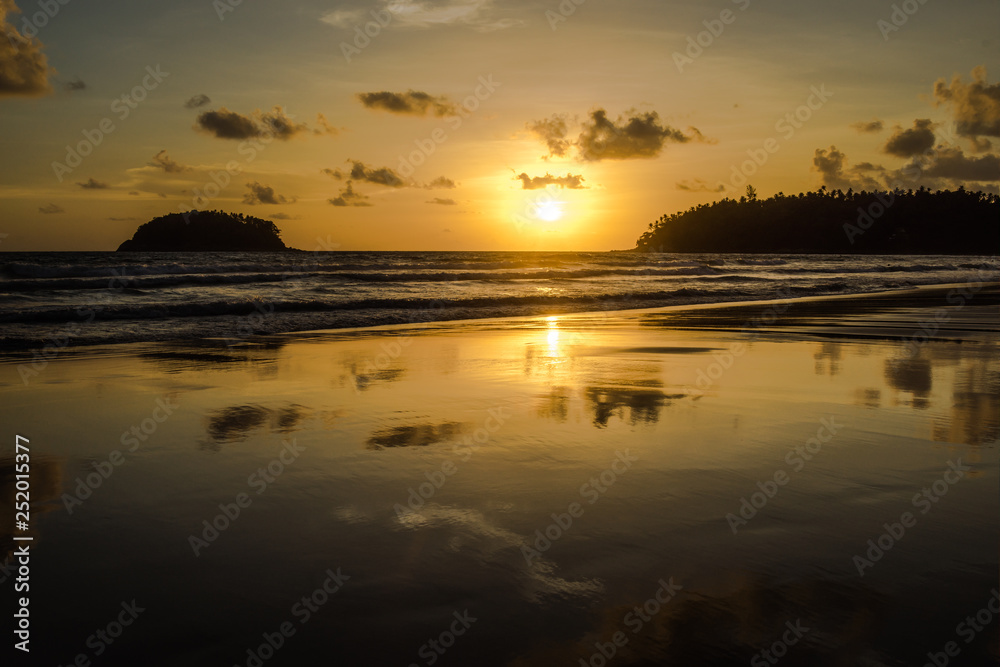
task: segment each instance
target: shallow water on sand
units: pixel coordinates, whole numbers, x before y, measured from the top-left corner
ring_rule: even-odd
[[[950,664],[996,664],[997,616],[967,644],[958,624],[986,607],[997,584],[999,354],[990,337],[922,343],[914,354],[903,342],[670,330],[658,316],[566,316],[371,332],[300,335],[234,347],[210,342],[106,348],[52,362],[26,386],[5,363],[0,414],[9,431],[30,437],[33,455],[32,658],[62,665],[84,654],[96,664],[203,665],[306,664],[423,665],[728,665],[781,656],[781,665],[922,664],[953,640],[961,653]],[[109,644],[98,636],[132,600],[144,611]],[[125,461],[94,487],[81,489],[116,449]],[[4,484],[11,484],[12,446],[3,443]]]

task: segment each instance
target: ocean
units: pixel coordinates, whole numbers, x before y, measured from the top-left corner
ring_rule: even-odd
[[[322,252],[300,253],[177,253],[31,252],[0,254],[0,347],[5,350],[220,337],[235,342],[264,334],[450,320],[642,308],[819,295],[861,293],[918,285],[956,283],[981,278],[980,272],[998,274],[1000,263],[996,256],[873,256],[821,255],[645,254],[626,252]]]

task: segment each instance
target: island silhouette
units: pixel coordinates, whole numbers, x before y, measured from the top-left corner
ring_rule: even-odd
[[[739,200],[728,198],[658,218],[637,241],[635,250],[647,252],[707,253],[913,254],[963,254],[978,255],[995,253],[1000,245],[1000,195],[968,191],[960,186],[956,191],[920,189],[884,191],[828,191],[825,186],[816,191],[787,196],[782,192],[761,201],[752,186],[748,186],[745,194]]]
[[[174,213],[152,219],[138,228],[131,239],[125,241],[117,248],[118,252],[167,252],[222,251],[240,252],[249,251],[291,251],[296,249],[287,247],[280,238],[280,230],[273,222],[243,214],[213,210]]]

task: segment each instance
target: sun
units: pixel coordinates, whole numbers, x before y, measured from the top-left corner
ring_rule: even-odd
[[[535,214],[537,218],[550,222],[559,220],[563,215],[562,206],[562,202],[554,201],[549,201],[538,204],[535,210]]]

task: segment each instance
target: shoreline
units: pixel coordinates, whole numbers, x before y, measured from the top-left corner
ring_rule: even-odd
[[[1000,305],[1000,281],[948,283],[846,294],[816,295],[640,308],[562,312],[539,314],[441,320],[329,329],[314,329],[248,336],[244,338],[209,337],[61,346],[49,359],[126,354],[130,351],[163,346],[216,346],[230,350],[286,342],[316,339],[331,340],[398,334],[407,330],[422,334],[446,331],[472,331],[496,328],[512,328],[522,325],[541,322],[552,317],[584,327],[626,322],[653,317],[661,328],[696,331],[743,331],[759,312],[780,305],[787,305],[773,323],[765,324],[776,333],[793,325],[806,335],[887,338],[899,337],[898,327],[879,333],[873,330],[864,333],[859,327],[839,332],[819,327],[817,321],[839,314],[845,316],[869,314],[916,307],[928,308],[937,300],[936,308],[963,308],[968,302],[978,313],[984,307]],[[0,365],[40,357],[38,347],[0,350]],[[984,332],[995,331],[1000,313],[992,313],[995,327]],[[954,336],[934,340],[964,340],[963,336]],[[990,313],[979,313],[978,319],[986,321]],[[760,331],[766,328],[758,323],[753,329]],[[963,303],[949,305],[949,298]],[[950,331],[965,333],[978,329]]]

